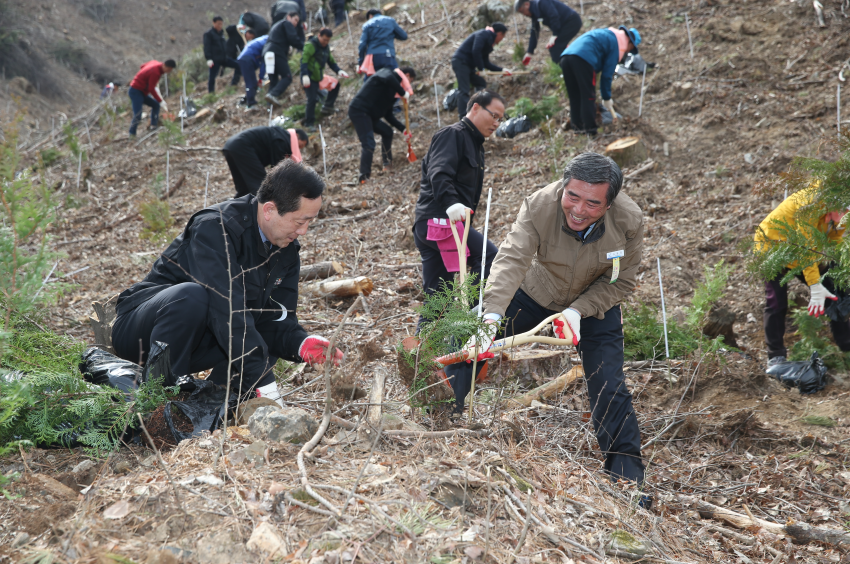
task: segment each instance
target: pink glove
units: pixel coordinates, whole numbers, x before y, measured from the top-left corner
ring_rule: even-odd
[[[326,352],[330,342],[326,339],[319,336],[308,336],[302,343],[299,348],[299,355],[303,361],[311,365],[316,364],[324,364],[326,357]],[[340,361],[344,358],[344,354],[339,349],[335,349],[333,359],[334,365],[339,367]]]
[[[528,66],[530,63],[531,59],[531,55],[527,53],[526,53],[522,60],[523,67],[524,66]]]

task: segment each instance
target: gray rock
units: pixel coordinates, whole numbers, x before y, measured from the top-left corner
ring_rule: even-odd
[[[257,409],[248,421],[248,426],[252,435],[256,438],[269,441],[297,443],[303,443],[310,439],[316,431],[318,426],[316,420],[309,413],[302,409],[289,407],[280,409],[266,406]]]
[[[77,474],[85,472],[94,467],[94,463],[90,460],[87,459],[82,461],[75,466],[71,471],[73,474]]]
[[[512,6],[507,3],[500,0],[488,0],[478,5],[475,15],[470,20],[469,25],[474,30],[484,29],[483,28],[496,22],[501,22],[506,23],[510,15]]]
[[[21,547],[29,543],[30,539],[30,535],[25,532],[19,532],[15,537],[11,545],[11,549],[16,549]]]

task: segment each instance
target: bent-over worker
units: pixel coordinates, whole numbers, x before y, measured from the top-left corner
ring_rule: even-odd
[[[510,76],[510,72],[490,62],[489,56],[495,46],[501,42],[507,33],[507,28],[502,22],[497,22],[485,28],[469,35],[452,55],[451,65],[457,79],[458,97],[458,103],[457,108],[460,119],[466,114],[471,88],[484,89],[487,84],[480,72],[486,70],[497,72],[503,72],[506,76]]]
[[[371,176],[373,156],[376,147],[375,133],[380,134],[382,141],[382,163],[385,171],[392,168],[392,150],[393,130],[390,126],[394,127],[404,134],[407,139],[411,138],[410,132],[405,130],[405,125],[393,116],[393,108],[396,100],[401,97],[408,101],[412,93],[411,81],[416,77],[415,71],[409,67],[394,69],[386,67],[378,71],[363,85],[349,105],[348,115],[356,130],[361,146],[361,153],[359,169],[359,184],[365,183]]]
[[[379,9],[370,9],[367,13],[367,21],[362,27],[361,36],[358,47],[358,73],[364,73],[367,78],[383,67],[398,68],[394,43],[396,39],[403,41],[408,40],[408,34],[398,24],[394,18],[383,15]]]
[[[755,234],[756,249],[763,249],[774,243],[787,240],[785,224],[792,229],[804,233],[814,228],[826,234],[830,240],[837,241],[844,237],[846,229],[839,223],[848,210],[813,212],[812,225],[801,226],[797,220],[804,220],[806,214],[800,214],[799,209],[812,204],[813,194],[812,189],[804,189],[789,196],[760,223]],[[790,269],[799,268],[798,263],[790,263],[774,279],[765,281],[765,294],[766,302],[763,321],[769,366],[786,360],[787,352],[784,343],[788,305],[788,285],[780,283]],[[802,268],[802,274],[796,277],[809,287],[810,295],[808,309],[809,315],[818,316],[824,313],[826,300],[836,300],[834,282],[828,277],[821,279],[832,265],[815,263]],[[830,320],[830,327],[835,341],[841,351],[850,352],[850,320],[837,321]]]
[[[143,105],[151,107],[150,120],[150,128],[158,127],[160,107],[167,112],[167,105],[160,92],[158,85],[160,79],[163,74],[168,75],[176,66],[176,61],[169,59],[164,62],[153,60],[143,64],[140,69],[129,84],[128,93],[131,103],[133,115],[129,132],[130,137],[135,137],[138,125],[141,120]]]
[[[275,166],[285,159],[290,158],[298,163],[302,161],[301,152],[307,145],[309,138],[306,132],[300,129],[285,129],[275,125],[270,126],[259,126],[245,130],[229,138],[222,149],[233,179],[237,198],[249,194],[256,195],[266,177],[266,167]]]
[[[318,35],[306,42],[302,52],[302,56],[300,73],[303,87],[306,93],[307,99],[303,124],[309,130],[315,127],[315,108],[319,95],[320,90],[325,89],[328,93],[321,110],[323,115],[333,114],[335,102],[340,90],[340,84],[338,80],[332,77],[326,77],[323,73],[325,65],[335,71],[340,78],[349,78],[348,74],[337,65],[329,46],[333,33],[329,28],[322,28]]]
[[[522,60],[522,65],[527,66],[530,62],[538,43],[542,23],[551,29],[552,36],[546,46],[553,62],[558,63],[562,52],[573,38],[580,32],[583,24],[580,15],[574,10],[559,0],[515,0],[515,11],[531,18],[532,25],[527,50]]]
[[[613,477],[643,482],[644,474],[638,423],[623,371],[624,353],[621,302],[634,290],[643,248],[643,213],[635,202],[620,190],[623,179],[621,170],[610,158],[594,153],[584,153],[574,158],[566,167],[563,179],[546,186],[525,199],[513,225],[493,263],[484,298],[484,317],[493,331],[481,341],[483,350],[489,348],[499,322],[504,318],[504,330],[499,330],[499,337],[529,331],[548,316],[561,313],[560,323],[568,323],[582,360],[593,423],[600,449],[605,457],[604,469]],[[462,363],[454,365],[471,382],[472,364]]]
[[[277,106],[283,105],[279,98],[292,82],[292,76],[288,61],[290,47],[300,51],[305,47],[297,32],[300,19],[298,12],[292,11],[286,17],[273,25],[269,34],[269,38],[263,49],[263,55],[270,89],[265,97],[267,101]]]
[[[245,82],[245,93],[244,104],[247,112],[255,110],[257,106],[256,95],[258,88],[261,84],[266,72],[263,56],[263,50],[268,40],[268,35],[264,35],[254,38],[254,32],[251,28],[245,31],[245,36],[248,41],[244,49],[239,55],[238,60],[243,78]]]
[[[116,306],[117,316],[113,330],[113,345],[119,357],[136,362],[147,355],[153,342],[163,342],[169,346],[174,379],[228,363],[233,371],[231,387],[242,392],[257,390],[257,394],[275,400],[280,398],[272,369],[279,357],[294,362],[324,363],[329,343],[323,337],[309,335],[298,322],[296,313],[300,264],[298,237],[306,233],[310,222],[317,217],[322,203],[323,181],[314,170],[288,159],[271,171],[256,197],[250,195],[211,206],[191,216],[183,233],[174,240],[155,263],[146,278],[120,294]],[[336,349],[331,356],[337,364],[343,355]],[[213,379],[218,385],[227,382]]]

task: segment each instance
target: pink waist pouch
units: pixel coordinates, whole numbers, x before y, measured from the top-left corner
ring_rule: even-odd
[[[427,240],[436,242],[444,264],[448,272],[459,272],[460,269],[458,251],[448,219],[443,218],[439,219],[434,218],[427,221]],[[462,222],[456,222],[455,226],[458,232],[458,236],[462,241],[465,227]],[[471,253],[467,247],[465,256],[469,257]]]

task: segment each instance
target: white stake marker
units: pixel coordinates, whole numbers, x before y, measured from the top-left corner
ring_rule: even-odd
[[[644,90],[646,71],[646,66],[644,66],[642,78],[639,107],[639,118],[641,117],[642,113],[642,105],[644,94]]]
[[[690,58],[693,59],[694,57],[693,46],[690,28],[689,23],[689,17],[686,11],[685,18],[686,26],[689,44],[690,52]]]
[[[325,154],[325,150],[326,146],[322,131],[321,125],[318,126],[319,131],[322,150],[323,163],[324,175],[326,178],[327,174],[326,159]]]
[[[434,84],[435,102],[437,113],[438,128],[442,127],[441,126],[440,112],[439,105],[439,100],[436,85],[437,87],[436,82]]]
[[[666,310],[663,289],[660,258],[657,258],[657,264],[662,308],[663,324],[665,344],[665,356],[669,361],[669,353],[668,334],[667,327]]]

